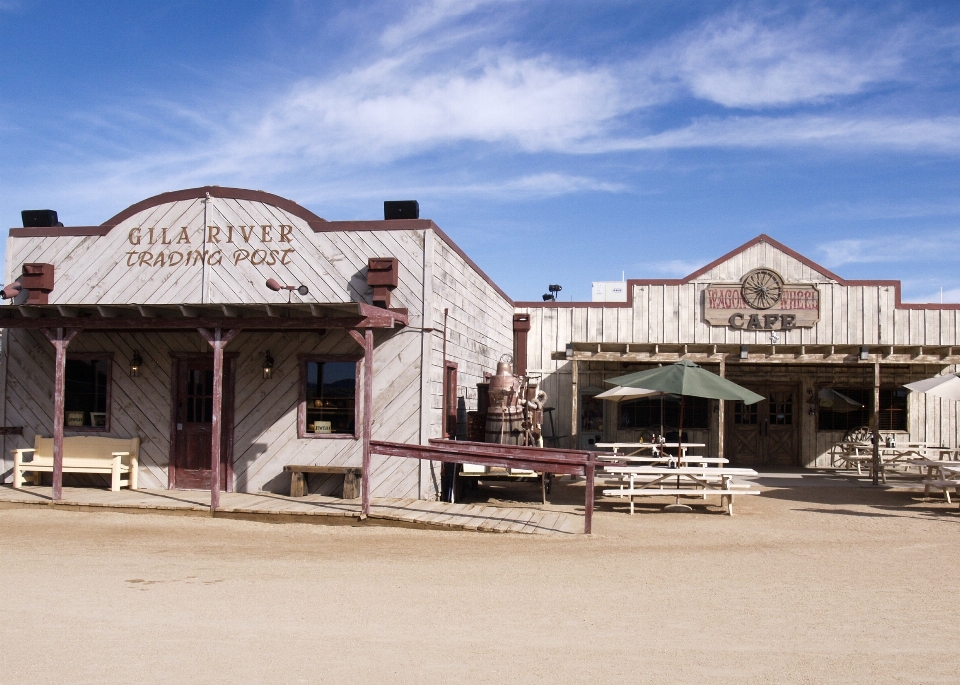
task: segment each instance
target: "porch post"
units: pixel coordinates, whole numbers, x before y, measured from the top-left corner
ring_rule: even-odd
[[[55,376],[53,425],[53,461],[52,484],[52,500],[59,501],[62,497],[63,450],[64,416],[65,374],[65,362],[66,350],[69,344],[79,331],[78,329],[70,329],[58,328],[54,330],[44,328],[43,333],[55,348]]]
[[[219,506],[222,423],[223,369],[224,349],[239,331],[235,330],[229,330],[225,332],[218,327],[212,333],[206,329],[197,329],[212,347],[214,356],[212,421],[211,426],[212,435],[211,442],[211,499],[210,510],[212,515]]]
[[[364,330],[364,419],[362,477],[362,514],[364,518],[369,516],[370,504],[370,483],[371,451],[373,400],[373,331],[370,327]]]
[[[578,405],[579,401],[579,372],[578,363],[575,358],[571,363],[572,364],[571,371],[572,402],[571,411],[571,438],[572,442],[571,449],[579,449],[579,409]]]
[[[725,455],[725,401],[720,398],[718,410],[718,445],[717,456],[722,459]],[[719,374],[721,378],[725,378],[725,368],[726,354],[722,354],[720,358],[719,367]]]
[[[364,350],[364,368],[363,372],[364,380],[363,423],[361,503],[361,518],[368,518],[370,509],[370,484],[372,424],[373,406],[373,353],[374,347],[373,332],[372,328],[365,328],[363,334],[354,329],[348,330],[351,336]]]
[[[873,407],[873,412],[871,424],[873,437],[873,442],[872,461],[873,465],[872,474],[872,484],[876,487],[879,483],[879,474],[881,463],[879,448],[880,443],[879,424],[880,384],[880,363],[875,361],[874,366]]]

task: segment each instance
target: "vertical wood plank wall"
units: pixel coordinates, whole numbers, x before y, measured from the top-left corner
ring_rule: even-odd
[[[821,294],[821,320],[815,327],[780,332],[780,344],[960,345],[960,310],[895,309],[895,293],[892,285],[851,286],[840,283],[772,245],[761,241],[704,273],[689,283],[677,285],[633,285],[633,307],[572,306],[517,308],[530,316],[531,327],[528,337],[528,369],[543,369],[549,405],[556,407],[557,434],[568,435],[571,422],[571,363],[551,358],[556,353],[563,353],[568,343],[583,342],[722,344],[770,345],[770,331],[750,331],[711,326],[702,319],[703,292],[711,282],[737,282],[749,270],[761,267],[774,268],[789,282],[815,282]],[[910,440],[939,442],[953,447],[958,441],[958,404],[911,392],[907,401]],[[816,431],[815,419],[803,411],[801,419],[802,460],[805,465],[824,465],[830,445],[839,438],[834,433]],[[955,369],[951,367],[915,365],[895,370],[881,367],[883,386],[897,385]],[[620,372],[616,364],[580,363],[580,387],[608,388],[602,381]],[[797,366],[776,369],[776,373],[792,373],[790,382],[802,383],[803,400],[816,383],[835,383],[828,374]],[[633,432],[616,429],[617,406],[609,403],[605,410],[605,439],[634,440]],[[693,432],[693,437],[715,449],[716,425],[708,432]],[[749,380],[734,362],[727,365],[727,376],[733,380]],[[832,366],[829,372],[842,379],[850,370]],[[772,366],[753,367],[762,374],[771,373]],[[562,446],[574,447],[568,437]]]

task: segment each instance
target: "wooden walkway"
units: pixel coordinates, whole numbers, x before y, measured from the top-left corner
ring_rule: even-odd
[[[217,517],[273,522],[359,525],[364,524],[530,534],[563,535],[578,534],[583,528],[579,516],[548,508],[495,507],[482,504],[451,504],[433,501],[408,499],[372,499],[369,519],[360,520],[360,500],[344,500],[317,495],[293,498],[267,493],[222,493]],[[51,506],[65,510],[209,516],[210,495],[208,491],[146,490],[113,492],[96,488],[64,488],[60,502],[52,502],[50,487],[28,486],[20,490],[0,485],[0,508]]]

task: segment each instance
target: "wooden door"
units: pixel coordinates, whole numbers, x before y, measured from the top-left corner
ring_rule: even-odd
[[[173,422],[174,426],[173,457],[174,487],[181,489],[209,489],[211,485],[211,454],[213,391],[213,358],[209,356],[178,360],[177,367]],[[220,486],[225,492],[232,481],[230,472],[233,436],[233,359],[224,359],[224,386],[221,447]]]
[[[733,403],[727,427],[727,451],[732,465],[746,467],[786,467],[799,465],[799,450],[797,405],[796,401],[797,387],[790,385],[744,385],[750,389],[764,396],[764,400],[749,406],[739,402]]]

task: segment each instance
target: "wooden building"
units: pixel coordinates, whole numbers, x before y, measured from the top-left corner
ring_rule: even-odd
[[[439,474],[415,460],[370,456],[365,443],[372,439],[424,444],[455,420],[457,387],[465,398],[513,346],[512,301],[430,220],[326,221],[293,202],[268,193],[212,186],[162,194],[131,206],[99,226],[12,228],[6,250],[6,284],[19,279],[30,289],[29,298],[0,305],[2,348],[3,477],[10,480],[12,449],[32,446],[36,435],[55,436],[59,413],[64,434],[141,438],[139,483],[146,488],[207,488],[212,484],[215,425],[220,424],[220,487],[229,491],[285,491],[289,482],[282,469],[285,464],[358,465],[371,458],[365,484],[374,497],[434,497]],[[314,486],[332,493],[338,484],[332,479]]]
[[[602,379],[688,358],[768,397],[754,407],[700,400],[688,405],[684,429],[691,441],[707,443],[710,453],[723,453],[735,464],[765,466],[826,466],[830,447],[855,426],[869,424],[877,402],[879,429],[899,440],[928,441],[954,447],[958,441],[957,403],[905,391],[902,384],[950,370],[960,361],[960,305],[910,304],[901,302],[899,280],[845,280],[763,234],[682,279],[628,281],[627,302],[516,302],[515,325],[528,370],[543,372],[545,388],[555,408],[555,425],[561,446],[586,446],[595,440],[633,442],[659,429],[659,400],[643,400],[619,405],[592,399],[595,394],[610,387]],[[666,428],[676,430],[676,407],[665,408]]]

